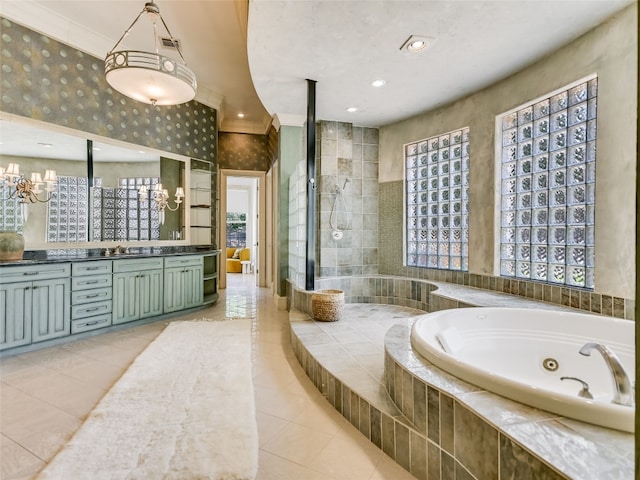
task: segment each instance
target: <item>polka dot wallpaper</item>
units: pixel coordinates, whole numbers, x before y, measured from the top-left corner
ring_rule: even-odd
[[[217,163],[217,110],[194,101],[174,106],[154,106],[135,101],[112,89],[105,80],[103,60],[63,44],[4,18],[0,17],[0,110],[5,112],[64,126],[102,136],[156,149],[210,161]]]
[[[219,166],[224,169],[268,171],[272,164],[272,154],[268,135],[248,134],[231,133],[219,132]]]

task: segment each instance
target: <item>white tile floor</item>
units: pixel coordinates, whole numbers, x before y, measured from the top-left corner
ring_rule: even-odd
[[[254,382],[260,446],[258,480],[408,480],[414,478],[381,452],[330,406],[308,379],[291,352],[287,312],[276,310],[269,290],[254,288],[255,275],[228,275],[228,288],[222,292],[219,301],[213,307],[179,319],[224,316],[234,318],[254,318],[253,335]],[[33,478],[66,442],[98,401],[135,358],[166,326],[166,321],[134,327],[0,360],[0,479],[7,480]]]

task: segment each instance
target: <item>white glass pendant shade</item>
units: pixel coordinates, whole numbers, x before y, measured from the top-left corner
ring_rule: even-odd
[[[160,13],[158,6],[152,2],[147,2],[136,18],[107,55],[105,59],[105,76],[109,85],[122,94],[138,101],[154,105],[175,105],[187,102],[194,98],[197,90],[197,84],[195,75],[187,66],[179,44],[173,37]],[[116,50],[122,41],[126,37],[137,22],[146,13],[153,25],[153,36],[156,47],[155,52],[135,50]],[[156,23],[161,24],[167,32],[183,63],[178,63],[173,59],[159,53]]]
[[[116,51],[108,55],[105,61],[105,72],[107,82],[116,90],[124,95],[144,103],[158,105],[174,105],[188,102],[195,97],[197,87],[196,76],[190,69],[170,58],[156,53],[136,51]]]

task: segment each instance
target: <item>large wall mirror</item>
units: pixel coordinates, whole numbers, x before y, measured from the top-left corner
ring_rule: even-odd
[[[187,185],[189,158],[152,150],[46,124],[2,114],[0,118],[0,167],[5,169],[5,181],[0,183],[0,230],[16,230],[24,235],[27,248],[35,249],[69,245],[90,246],[101,243],[157,242],[188,243],[188,217],[185,213],[188,202],[184,195]],[[31,174],[40,174],[43,180],[42,190],[26,202],[19,200],[16,182],[6,181],[10,164],[18,165],[21,178],[32,180]],[[58,177],[56,183],[51,185],[52,192],[47,191],[46,174],[53,169]]]

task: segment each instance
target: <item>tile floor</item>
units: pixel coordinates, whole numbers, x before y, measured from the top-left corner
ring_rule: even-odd
[[[290,347],[287,312],[276,310],[269,290],[255,288],[253,275],[228,275],[228,289],[221,292],[219,301],[210,308],[191,315],[175,318],[181,320],[206,317],[254,318],[253,336],[254,383],[260,446],[258,480],[408,480],[414,478],[367,440],[346,420],[334,410],[308,379],[294,357]],[[166,327],[166,320],[120,330],[0,360],[0,479],[7,480],[33,478],[71,436],[94,406],[134,359]]]

